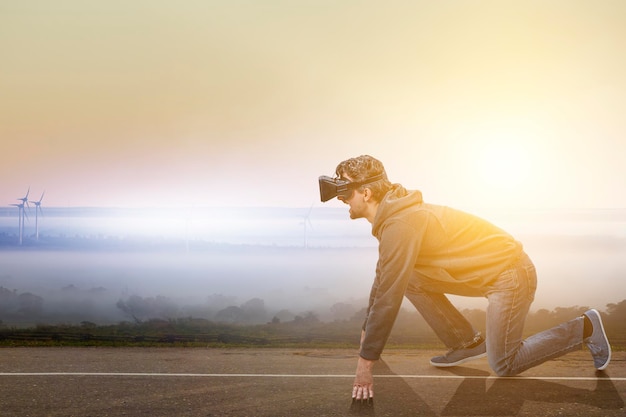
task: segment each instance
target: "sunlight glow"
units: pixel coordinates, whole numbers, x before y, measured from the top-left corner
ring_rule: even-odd
[[[505,140],[489,144],[480,150],[479,167],[479,173],[484,184],[489,187],[498,190],[502,190],[510,187],[522,185],[528,178],[532,169],[530,157],[524,148],[522,143],[515,141],[509,141]]]
[[[549,152],[541,144],[549,134],[531,123],[520,121],[512,122],[500,124],[501,125],[485,127],[476,130],[471,139],[472,147],[465,149],[470,157],[472,178],[476,183],[477,192],[484,203],[491,207],[508,207],[521,206],[543,194],[553,172],[542,161],[549,157]]]

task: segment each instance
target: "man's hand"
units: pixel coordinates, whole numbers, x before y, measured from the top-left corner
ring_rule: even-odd
[[[373,380],[372,369],[374,362],[363,358],[359,357],[357,365],[355,380],[353,384],[352,397],[353,400],[363,400],[367,401],[373,398],[374,394],[373,389]]]

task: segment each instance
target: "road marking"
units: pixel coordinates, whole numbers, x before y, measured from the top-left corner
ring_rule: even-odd
[[[233,378],[354,378],[354,375],[328,374],[265,374],[261,373],[253,374],[220,374],[216,373],[212,374],[196,373],[143,373],[139,372],[135,373],[127,372],[0,372],[0,377],[33,376],[78,376],[82,377],[93,376],[148,377],[186,377]],[[525,377],[521,376],[513,377],[481,376],[441,375],[386,375],[375,375],[375,378],[430,379],[473,379],[494,380],[498,379],[515,380],[549,380],[572,381],[596,381],[600,380],[621,381],[626,381],[626,377],[561,377],[555,376],[533,377]]]

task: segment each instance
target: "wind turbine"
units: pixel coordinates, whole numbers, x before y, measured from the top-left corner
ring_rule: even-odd
[[[19,239],[19,245],[22,245],[23,239],[24,223],[24,219],[26,215],[25,206],[29,207],[28,204],[28,196],[30,191],[30,187],[29,187],[25,196],[25,197],[16,199],[23,202],[20,204],[12,204],[10,205],[18,207],[19,213],[18,217]]]
[[[35,205],[35,211],[36,219],[35,217],[36,235],[36,239],[38,242],[39,238],[38,219],[38,213],[41,213],[43,217],[43,212],[41,206],[41,202],[44,196],[45,192],[45,189],[38,201],[29,201]]]
[[[11,206],[14,206],[18,207],[18,220],[19,240],[19,245],[22,245],[23,237],[23,225],[24,207],[24,203],[20,204],[11,204]]]
[[[309,227],[312,231],[313,227],[312,224],[310,220],[310,217],[313,207],[314,204],[312,204],[309,209],[307,213],[303,218],[303,224],[304,230],[303,228],[304,248],[308,248],[308,231]]]
[[[15,205],[18,207],[21,214],[19,217],[20,222],[19,227],[19,244],[22,245],[23,241],[24,231],[24,227],[25,217],[28,217],[24,207],[30,207],[28,203],[28,198],[30,191],[30,187],[29,187],[25,196],[16,200],[20,200],[23,203]]]
[[[28,205],[28,198],[30,190],[30,187],[29,187],[25,196],[26,197],[16,199],[19,200],[23,201],[22,202],[22,204],[24,204]]]

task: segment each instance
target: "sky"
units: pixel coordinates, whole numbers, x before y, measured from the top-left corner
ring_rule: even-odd
[[[38,200],[45,190],[42,206],[161,207],[218,206],[257,206],[302,207],[320,205],[317,176],[332,175],[339,161],[366,153],[384,162],[390,180],[423,191],[426,201],[459,207],[532,208],[626,208],[626,34],[626,3],[620,0],[472,1],[240,0],[123,1],[59,0],[0,0],[0,205],[12,205],[30,189],[29,199]],[[342,206],[335,200],[327,206]]]

